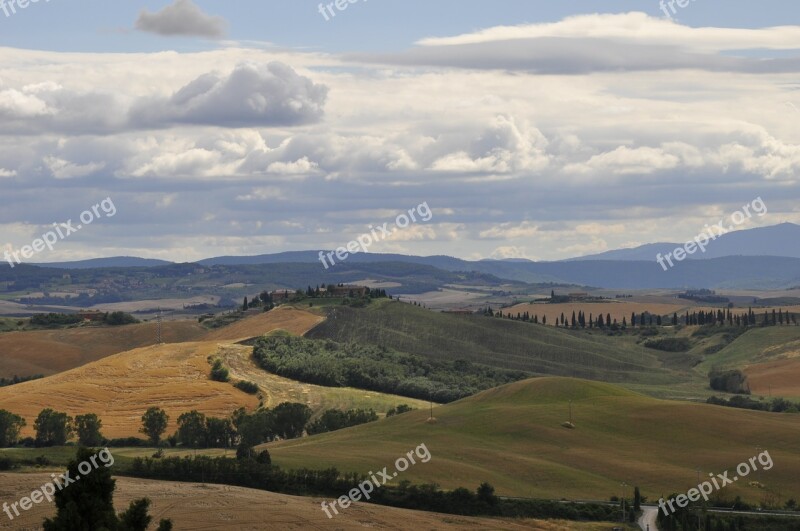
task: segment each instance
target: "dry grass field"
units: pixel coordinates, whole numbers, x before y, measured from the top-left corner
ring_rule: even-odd
[[[800,398],[800,358],[785,359],[747,366],[744,371],[747,376],[751,391],[754,395],[771,396],[780,396],[788,398]]]
[[[330,520],[320,508],[322,499],[291,496],[238,487],[192,483],[175,483],[118,477],[114,499],[117,512],[125,510],[132,500],[148,496],[152,501],[149,514],[153,517],[153,529],[161,518],[170,518],[178,531],[258,531],[266,529],[297,530],[338,530],[364,528],[395,530],[417,529],[426,531],[480,529],[511,531],[525,529],[547,531],[580,530],[587,531],[610,529],[611,525],[578,523],[558,521],[510,520],[465,517],[393,508],[361,503],[355,503]],[[30,474],[0,474],[0,499],[10,502],[20,499],[51,479],[48,473]],[[45,501],[19,516],[12,523],[4,513],[0,513],[0,529],[40,531],[43,519],[55,515],[55,505]]]
[[[156,323],[151,322],[115,327],[97,327],[89,326],[65,329],[0,333],[0,377],[10,377],[14,375],[53,374],[72,369],[117,353],[154,344],[156,339]],[[162,337],[165,342],[176,343],[196,340],[208,332],[195,321],[165,321],[162,326]]]
[[[207,340],[223,340],[234,342],[260,336],[277,329],[283,329],[295,335],[302,335],[325,319],[321,316],[304,310],[294,308],[290,306],[281,306],[269,312],[257,314],[246,318],[227,326],[207,333],[202,339]]]
[[[175,429],[177,417],[184,412],[196,409],[208,415],[226,417],[239,407],[255,407],[258,402],[256,397],[243,393],[229,384],[209,380],[209,365],[206,358],[218,349],[217,342],[199,342],[152,346],[110,356],[99,361],[46,378],[0,389],[0,407],[25,417],[28,425],[22,432],[26,435],[33,435],[33,421],[42,409],[49,407],[74,415],[94,412],[103,420],[103,434],[109,437],[135,436],[140,424],[140,417],[149,406],[159,406],[166,410],[170,417],[169,434]]]

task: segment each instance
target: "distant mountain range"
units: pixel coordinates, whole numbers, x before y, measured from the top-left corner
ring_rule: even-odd
[[[778,225],[731,232],[718,237],[707,245],[705,252],[696,252],[692,255],[688,255],[688,259],[710,259],[731,256],[775,256],[800,258],[800,225],[789,223],[783,223]],[[665,255],[684,245],[684,243],[658,243],[646,244],[635,248],[612,250],[597,254],[573,258],[567,261],[602,260],[648,261],[654,261],[659,253]]]
[[[684,244],[674,243],[657,243],[554,262],[536,262],[518,259],[469,261],[447,256],[431,256],[425,257],[390,254],[363,253],[351,255],[345,262],[334,265],[326,272],[319,263],[320,273],[345,273],[352,269],[364,272],[364,266],[382,264],[394,271],[400,263],[421,266],[420,274],[431,275],[431,268],[448,272],[475,272],[513,281],[529,283],[559,283],[620,289],[691,288],[729,288],[778,289],[800,285],[800,226],[788,222],[778,225],[729,233],[710,243],[705,253],[696,253],[691,260],[676,262],[674,267],[666,271],[656,262],[656,255],[670,253]],[[293,251],[255,256],[224,256],[200,260],[198,264],[209,267],[217,266],[240,267],[271,264],[318,264],[319,251]],[[54,264],[40,264],[44,267],[74,269],[133,267],[132,268],[170,266],[170,262],[132,257],[116,257]]]

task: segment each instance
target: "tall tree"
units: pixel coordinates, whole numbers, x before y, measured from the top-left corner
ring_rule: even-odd
[[[165,431],[167,427],[169,417],[163,409],[154,406],[149,408],[142,417],[142,427],[139,431],[148,437],[153,446],[157,446],[160,441],[162,435]]]
[[[34,428],[36,432],[36,442],[37,446],[62,446],[73,436],[73,419],[65,413],[54,411],[51,407],[41,411],[34,424]]]
[[[13,446],[18,441],[20,430],[26,425],[26,421],[20,416],[5,410],[0,410],[0,448]]]
[[[103,442],[104,438],[101,433],[102,423],[96,414],[88,414],[75,416],[75,430],[78,436],[78,441],[80,445],[89,447],[100,446]]]

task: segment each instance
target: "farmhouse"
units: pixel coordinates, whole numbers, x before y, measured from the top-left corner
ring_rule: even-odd
[[[332,296],[340,296],[347,297],[362,296],[366,295],[368,289],[366,286],[350,285],[341,284],[341,285],[330,287],[329,290]]]
[[[103,320],[105,314],[97,310],[86,310],[77,312],[77,315],[85,320],[92,321],[99,321]]]

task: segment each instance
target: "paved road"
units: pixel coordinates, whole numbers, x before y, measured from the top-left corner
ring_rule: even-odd
[[[642,514],[638,521],[638,524],[643,531],[658,531],[656,520],[658,510],[658,506],[644,506],[643,504],[642,509],[643,513]]]

